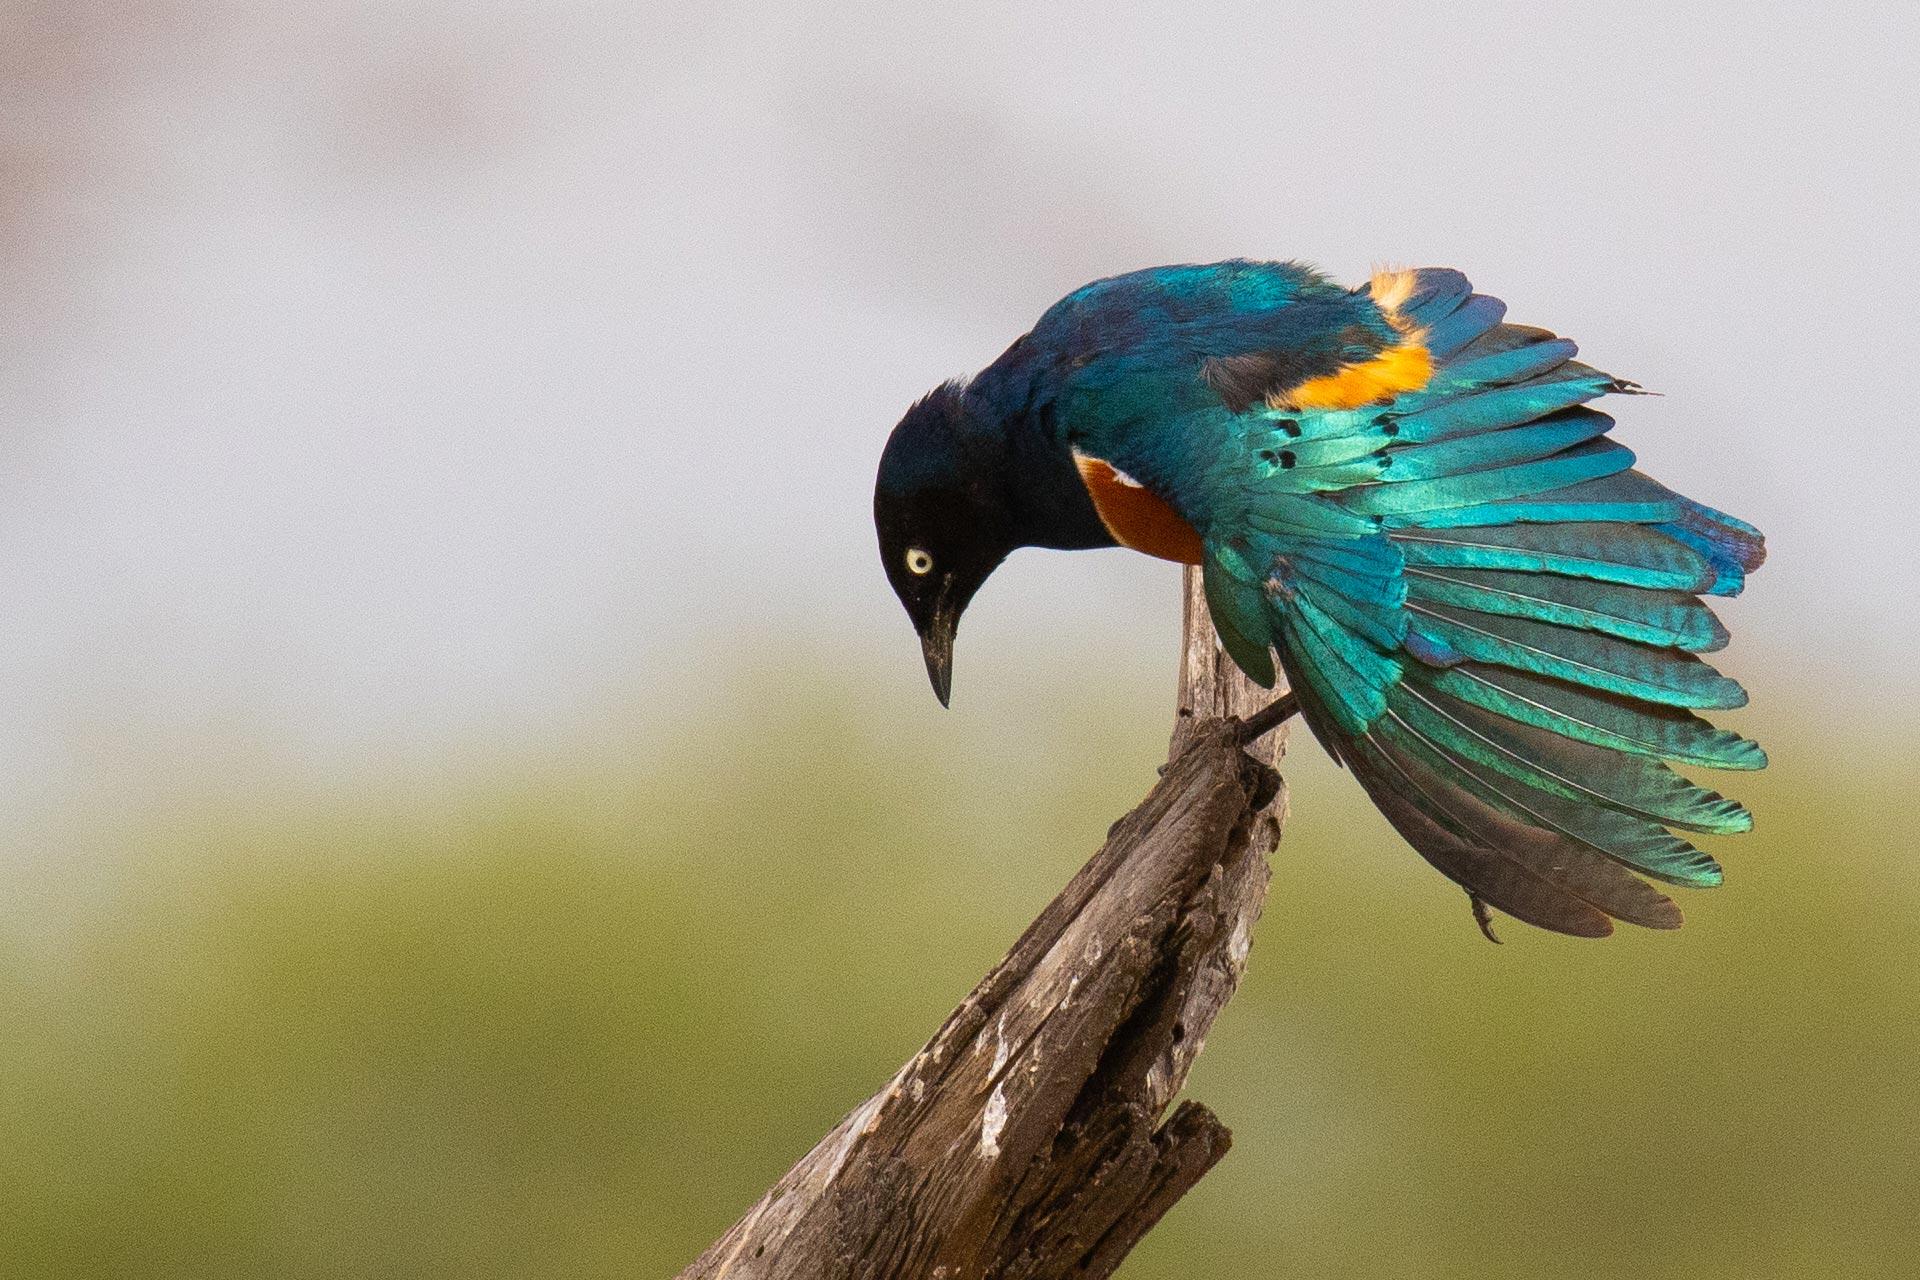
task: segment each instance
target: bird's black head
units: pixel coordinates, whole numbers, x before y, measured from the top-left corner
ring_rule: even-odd
[[[884,568],[921,641],[929,677],[943,706],[950,699],[953,640],[961,615],[979,587],[1015,546],[1007,498],[1003,450],[994,433],[969,422],[962,386],[948,382],[913,406],[894,430],[882,455],[875,490],[875,521]]]

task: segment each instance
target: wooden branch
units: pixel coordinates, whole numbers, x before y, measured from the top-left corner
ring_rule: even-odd
[[[1262,739],[1259,760],[1243,749],[1230,717],[1247,714],[1276,696],[1247,682],[1218,649],[1193,570],[1188,570],[1179,705],[1170,760],[1157,784],[924,1047],[883,1089],[847,1116],[737,1223],[681,1274],[681,1280],[830,1277],[836,1280],[1027,1280],[1109,1277],[1137,1241],[1227,1151],[1231,1134],[1204,1106],[1188,1100],[1167,1114],[1215,1017],[1237,987],[1268,883],[1267,857],[1278,838],[1284,803],[1274,763],[1284,743]]]

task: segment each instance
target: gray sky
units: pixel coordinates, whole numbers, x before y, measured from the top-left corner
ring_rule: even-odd
[[[563,734],[594,703],[621,696],[649,715],[684,709],[703,678],[790,646],[887,691],[924,680],[872,553],[868,495],[879,444],[905,404],[939,379],[983,365],[1059,294],[1089,278],[1164,261],[1301,256],[1353,281],[1378,262],[1458,265],[1522,319],[1574,336],[1592,361],[1666,394],[1622,406],[1620,435],[1664,481],[1765,527],[1774,559],[1731,615],[1734,671],[1789,670],[1841,704],[1911,714],[1916,577],[1902,436],[1913,416],[1919,168],[1909,74],[1920,31],[1913,5],[953,5],[524,3],[0,4],[0,788],[17,799],[2,835],[50,795],[161,793],[223,769],[419,766],[476,739]],[[1122,554],[1026,554],[981,596],[961,645],[959,691],[1067,671],[1172,665],[1172,571]]]

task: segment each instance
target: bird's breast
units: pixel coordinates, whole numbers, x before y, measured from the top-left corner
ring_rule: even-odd
[[[1204,555],[1200,535],[1170,505],[1122,471],[1103,460],[1075,450],[1074,459],[1082,481],[1104,526],[1119,544],[1151,556],[1184,564],[1200,564]]]

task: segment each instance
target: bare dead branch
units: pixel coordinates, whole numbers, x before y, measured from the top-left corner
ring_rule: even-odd
[[[1188,1100],[1167,1114],[1216,1016],[1237,987],[1270,877],[1266,860],[1278,839],[1285,801],[1273,765],[1284,748],[1284,726],[1247,752],[1232,717],[1248,715],[1275,696],[1248,683],[1216,645],[1194,570],[1188,571],[1179,704],[1170,760],[1157,784],[927,1043],[881,1091],[853,1111],[682,1274],[682,1280],[830,1277],[836,1280],[1038,1280],[1109,1277],[1136,1242],[1226,1153],[1231,1134],[1204,1106]]]

